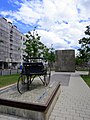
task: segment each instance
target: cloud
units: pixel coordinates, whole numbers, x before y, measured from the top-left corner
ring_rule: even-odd
[[[84,19],[84,20],[89,18],[90,16],[90,0],[78,0],[77,8],[78,7],[80,11],[79,17],[81,18],[79,19]]]
[[[60,36],[53,32],[48,31],[50,32],[48,32],[44,30],[39,30],[37,31],[41,36],[41,41],[46,45],[49,47],[51,47],[52,44],[53,46],[53,47],[57,49],[61,49],[68,48],[67,45],[67,41],[63,40],[65,39],[60,38]]]
[[[15,0],[11,1],[13,0],[8,0],[8,3],[14,5],[12,6],[17,5],[17,6],[21,4],[20,3],[18,0]]]
[[[0,14],[5,17],[12,20],[15,23],[19,22],[27,25],[28,26],[37,26],[37,30],[38,32],[41,36],[41,41],[47,45],[48,46],[50,46],[52,43],[56,50],[57,49],[74,49],[76,50],[80,45],[78,44],[78,40],[82,38],[84,35],[85,27],[90,24],[90,0],[19,0],[13,1],[9,0],[12,4],[18,6],[18,8],[14,10],[1,11]]]

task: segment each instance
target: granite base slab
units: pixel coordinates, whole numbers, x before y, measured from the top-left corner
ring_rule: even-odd
[[[46,87],[41,84],[40,81],[36,80],[38,81],[34,81],[32,85],[30,86],[30,90],[22,94],[22,95],[18,93],[16,86],[16,84],[6,87],[2,89],[0,89],[0,113],[4,113],[16,116],[20,116],[21,117],[30,119],[35,120],[48,120],[51,112],[52,111],[55,104],[59,96],[60,92],[60,82],[53,82],[51,83],[47,86]]]

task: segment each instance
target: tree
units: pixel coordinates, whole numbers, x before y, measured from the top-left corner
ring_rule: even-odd
[[[48,59],[50,67],[51,68],[53,68],[53,64],[55,61],[55,51],[53,47],[52,48],[52,44],[50,49],[49,47]]]
[[[45,45],[44,52],[43,57],[44,57],[50,62],[55,62],[55,51],[53,47],[51,45],[51,48],[47,48]]]
[[[52,48],[52,44],[50,49],[49,47],[49,51],[48,60],[51,62],[55,62],[55,51],[53,47]]]
[[[83,37],[83,38],[79,40],[79,44],[81,44],[81,48],[79,50],[78,48],[79,52],[79,60],[80,58],[83,62],[84,64],[86,62],[87,64],[89,60],[90,62],[90,25],[88,26],[86,26],[85,36],[86,34],[87,36],[88,37]]]
[[[26,55],[23,55],[24,62],[25,61],[30,61],[28,60],[32,57],[43,57],[47,60],[50,61],[54,61],[54,55],[53,48],[48,48],[40,41],[41,35],[40,37],[35,29],[34,28],[33,32],[30,32],[30,31],[26,34],[26,38],[27,38],[24,44],[25,46],[25,50],[24,48],[25,54]]]
[[[23,55],[24,61],[28,61],[31,57],[40,57],[42,53],[42,49],[44,48],[44,44],[40,42],[40,37],[36,31],[35,30],[34,28],[33,32],[30,32],[30,31],[26,34],[26,38],[27,38],[24,44],[25,46],[25,50],[24,48],[25,53],[24,57]]]

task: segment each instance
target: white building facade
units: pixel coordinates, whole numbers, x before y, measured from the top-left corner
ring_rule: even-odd
[[[18,67],[21,63],[23,58],[22,55],[23,57],[23,49],[22,51],[23,45],[23,41],[25,41],[25,37],[17,28],[17,27],[10,22],[9,22],[4,18],[0,18],[0,69],[10,68],[14,68]]]

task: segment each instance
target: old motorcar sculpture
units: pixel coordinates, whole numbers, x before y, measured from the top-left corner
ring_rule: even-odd
[[[35,79],[37,77],[41,80],[44,86],[47,86],[48,85],[50,81],[51,71],[49,63],[43,58],[39,57],[40,58],[36,57],[35,58],[33,57],[31,58],[30,58],[29,62],[24,62],[23,65],[21,73],[18,79],[17,85],[17,89],[20,94],[24,93],[25,91],[29,90],[29,88],[32,83]]]

